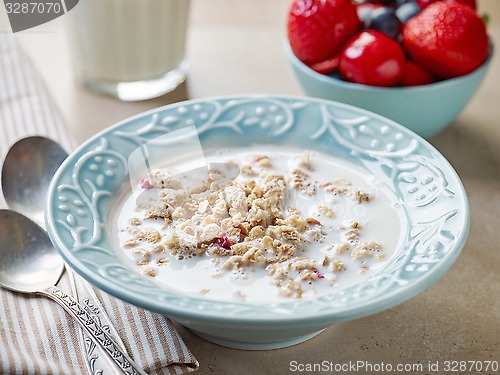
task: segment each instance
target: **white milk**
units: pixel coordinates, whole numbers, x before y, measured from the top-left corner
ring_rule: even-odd
[[[170,90],[164,84],[163,93],[175,88],[184,79],[185,67],[184,60],[189,6],[190,0],[86,0],[80,2],[67,16],[68,34],[75,72],[78,78],[92,88],[112,94],[112,86],[129,82],[164,80],[169,73]],[[154,91],[160,88],[148,88]]]
[[[401,229],[401,220],[396,197],[388,191],[386,187],[373,176],[366,174],[355,166],[349,165],[324,154],[311,151],[311,163],[314,167],[314,171],[310,172],[311,177],[320,181],[328,181],[339,179],[349,180],[356,187],[370,193],[370,203],[360,205],[348,199],[320,194],[312,198],[291,194],[284,203],[298,208],[303,214],[321,220],[326,232],[324,241],[313,241],[305,246],[304,255],[317,260],[332,254],[332,245],[341,241],[342,234],[338,229],[343,223],[354,220],[361,224],[360,241],[377,241],[383,248],[384,259],[369,258],[362,267],[360,262],[351,259],[347,253],[337,257],[346,265],[346,270],[338,273],[334,281],[326,277],[311,284],[304,283],[305,294],[303,298],[313,298],[357,283],[381,269],[391,257],[399,245]],[[238,300],[244,295],[246,301],[272,302],[279,300],[285,301],[291,299],[279,295],[275,286],[263,267],[257,267],[245,274],[230,271],[217,273],[210,255],[204,255],[181,260],[169,254],[163,253],[159,255],[153,255],[153,260],[161,256],[169,259],[168,264],[156,267],[157,275],[152,279],[169,289],[213,299]],[[263,154],[271,158],[274,170],[281,172],[289,171],[296,168],[298,160],[302,157],[303,151],[286,148],[276,148],[227,149],[205,157],[208,162],[223,162],[234,161],[241,165],[249,163],[252,155]],[[125,231],[131,217],[141,217],[144,213],[137,210],[136,201],[139,191],[125,195],[117,205],[110,229],[115,235],[114,241],[118,255],[137,272],[141,272],[141,267],[135,264],[137,257],[132,250],[119,246],[131,237]],[[144,221],[143,225],[165,234],[168,229],[162,228],[161,220],[148,219]],[[318,214],[317,206],[326,204],[335,211],[335,217],[331,218]],[[317,270],[325,275],[329,274],[326,268],[320,265]],[[240,175],[237,179],[248,180],[247,176]]]

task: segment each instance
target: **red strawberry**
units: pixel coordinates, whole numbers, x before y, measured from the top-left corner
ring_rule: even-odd
[[[417,3],[422,9],[431,4],[439,0],[416,0]]]
[[[439,1],[430,5],[406,23],[403,32],[403,44],[407,52],[416,63],[435,76],[443,79],[455,77],[467,74],[478,68],[487,59],[489,47],[488,38],[483,20],[468,5]]]
[[[357,15],[356,6],[349,0],[294,0],[291,6],[288,17],[288,37],[292,50],[298,59],[310,65],[321,62],[330,58],[337,54],[348,39],[361,28],[361,23]]]
[[[348,42],[341,53],[339,68],[340,72],[345,79],[352,82],[369,85],[386,87],[398,85],[403,77],[406,58],[403,50],[398,42],[381,32],[374,30],[367,30],[359,33]]]
[[[476,10],[477,8],[476,0],[447,0],[445,1],[452,2],[461,3],[469,5],[472,9]],[[431,4],[439,0],[417,0],[417,3],[422,9]]]
[[[337,69],[339,62],[339,57],[340,56],[336,55],[334,56],[321,62],[310,65],[309,67],[315,71],[321,74],[327,74]]]
[[[401,82],[403,86],[417,86],[429,84],[436,82],[432,75],[416,64],[411,61],[407,61],[406,64],[404,74]]]
[[[453,2],[462,3],[467,5],[471,7],[472,9],[477,10],[477,7],[476,0],[446,0],[449,2]]]

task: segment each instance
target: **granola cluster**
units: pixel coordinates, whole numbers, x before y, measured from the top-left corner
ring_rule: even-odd
[[[310,161],[310,154],[306,152],[295,168],[285,174],[277,172],[270,157],[265,155],[254,155],[249,163],[240,167],[241,176],[228,184],[226,176],[220,170],[210,169],[208,175],[208,180],[188,186],[170,176],[164,171],[157,169],[143,185],[151,197],[137,204],[144,217],[131,217],[127,230],[130,237],[122,246],[132,250],[138,257],[137,263],[147,275],[155,277],[157,267],[170,263],[170,258],[180,260],[196,257],[210,257],[215,268],[214,276],[220,276],[226,272],[249,273],[257,267],[264,268],[282,296],[302,298],[304,294],[304,286],[325,278],[330,282],[335,282],[337,274],[346,270],[346,266],[339,257],[348,253],[351,259],[359,261],[361,270],[365,267],[364,260],[371,257],[383,258],[382,248],[377,242],[360,242],[359,235],[362,226],[356,220],[336,228],[322,224],[322,217],[326,221],[335,217],[335,210],[324,203],[316,208],[315,217],[305,215],[290,204],[289,195],[300,193],[312,197],[320,191],[352,200],[356,204],[367,204],[370,200],[370,195],[354,187],[347,181],[318,181],[310,177],[310,172],[315,171]],[[323,243],[329,232],[337,230],[341,235],[341,242],[328,246],[326,253],[316,259],[308,254],[308,244],[315,242]],[[163,221],[162,230],[147,228],[147,221],[154,219]],[[204,288],[203,294],[210,292]]]

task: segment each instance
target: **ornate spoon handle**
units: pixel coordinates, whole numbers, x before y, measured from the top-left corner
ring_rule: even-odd
[[[73,270],[65,263],[65,268],[70,284],[73,298],[96,320],[101,323],[102,328],[114,338],[116,344],[118,344],[123,352],[128,354],[122,341],[118,333],[111,322],[110,319],[90,285],[84,282],[82,278],[75,278]],[[117,372],[116,366],[101,346],[95,344],[88,336],[83,328],[79,328],[78,336],[85,359],[85,364],[89,375],[111,375]]]
[[[88,312],[71,297],[55,286],[51,286],[36,293],[52,299],[63,307],[81,326],[92,340],[103,349],[125,374],[136,375],[147,375],[127,354],[122,352],[119,346],[114,340]]]

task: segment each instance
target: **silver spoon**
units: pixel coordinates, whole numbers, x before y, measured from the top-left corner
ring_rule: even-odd
[[[55,286],[64,271],[64,262],[52,244],[46,232],[30,219],[14,211],[6,210],[0,210],[0,286],[16,292],[40,295],[50,298],[58,303],[78,322],[95,344],[101,346],[125,374],[145,374],[129,356],[122,352],[114,340],[92,316],[79,304],[71,297]]]
[[[53,141],[47,138],[38,136],[34,136],[21,139],[11,147],[6,156],[2,169],[2,188],[4,196],[9,208],[22,213],[34,221],[43,228],[45,227],[44,216],[46,197],[49,184],[55,172],[68,155],[62,147]]]
[[[20,140],[11,147],[6,156],[2,169],[2,188],[7,205],[11,208],[25,215],[40,226],[45,229],[44,214],[47,191],[51,180],[56,170],[68,155],[59,144],[48,138],[39,136],[32,136]],[[75,296],[78,300],[78,292],[84,295],[84,300],[89,299],[93,306],[92,314],[114,337],[116,342],[121,345],[122,351],[126,354],[123,343],[111,323],[109,318],[105,313],[93,291],[83,283],[77,289],[72,271],[69,267],[65,266]],[[87,337],[80,335],[87,358],[86,364],[90,373],[101,371],[104,374],[112,373],[116,371],[114,367],[110,367],[106,359],[106,355],[100,356],[94,350],[99,350],[99,346],[86,344]]]

